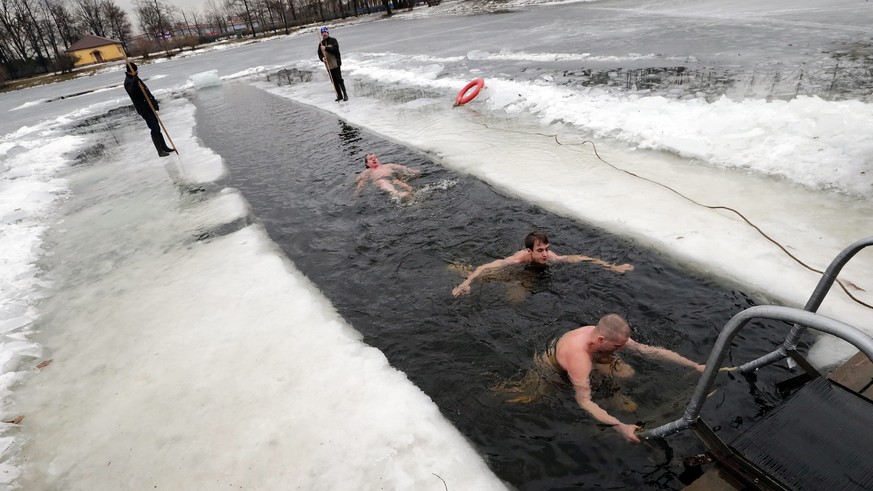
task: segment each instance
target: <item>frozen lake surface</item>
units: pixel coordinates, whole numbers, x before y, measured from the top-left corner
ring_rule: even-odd
[[[663,449],[624,446],[610,433],[597,433],[598,448],[584,455],[621,454],[617,465],[579,466],[576,432],[595,431],[570,398],[554,400],[545,411],[542,463],[555,447],[565,452],[545,471],[513,473],[508,442],[475,430],[477,415],[490,414],[510,427],[527,419],[526,412],[487,402],[488,411],[447,415],[479,402],[489,371],[511,377],[548,336],[624,304],[629,313],[657,304],[657,322],[635,313],[641,332],[690,355],[701,355],[718,322],[754,301],[802,306],[820,276],[791,258],[734,214],[699,205],[733,207],[811,268],[823,269],[844,246],[871,234],[870,200],[873,195],[871,76],[873,8],[855,1],[610,1],[533,5],[509,4],[499,12],[468,15],[471,6],[452,1],[387,19],[360,19],[331,29],[341,44],[350,103],[338,105],[314,53],[316,40],[312,31],[141,65],[141,76],[161,100],[161,114],[182,155],[162,160],[154,156],[142,122],[128,109],[121,66],[73,81],[0,95],[0,241],[4,422],[25,415],[20,424],[3,423],[5,482],[31,488],[94,489],[94,482],[110,486],[304,488],[388,487],[410,489],[501,488],[501,479],[530,490],[588,481],[612,485],[681,487]],[[376,314],[353,312],[326,286],[337,272],[323,265],[315,269],[274,234],[271,212],[281,210],[275,197],[259,205],[238,178],[289,179],[265,170],[235,170],[227,153],[252,151],[249,163],[267,165],[255,150],[272,146],[231,125],[267,118],[275,131],[306,142],[309,135],[292,115],[297,102],[320,110],[302,118],[310,125],[336,125],[336,132],[312,133],[332,146],[329,175],[302,171],[293,185],[337,194],[345,204],[362,156],[372,145],[459,184],[436,196],[442,210],[469,238],[439,259],[477,264],[514,250],[529,227],[545,225],[560,251],[631,257],[671,272],[664,285],[642,265],[638,275],[596,277],[618,295],[592,302],[588,277],[561,268],[546,289],[531,296],[514,325],[484,328],[492,312],[511,320],[500,291],[483,285],[481,295],[455,301],[447,294],[456,278],[441,268],[420,292],[478,330],[454,348],[494,357],[465,391],[428,382],[412,360],[398,357],[406,347],[374,340],[363,320]],[[324,227],[352,230],[368,222],[370,211],[427,222],[425,203],[412,216],[370,195],[352,217],[329,213],[309,219],[310,230],[284,232],[316,250]],[[227,151],[197,138],[205,99],[221,92],[244,117],[225,119]],[[869,330],[871,310],[834,288],[819,312]],[[843,272],[851,294],[870,305],[873,253],[864,250]],[[664,302],[636,292],[675,287],[681,276],[722,294]],[[850,354],[846,347],[824,338],[812,346],[813,361],[828,366]],[[456,91],[474,77],[486,78],[486,90],[468,106],[451,109]],[[290,147],[276,164],[312,169],[318,152]],[[503,200],[521,211],[484,228],[488,208]],[[771,334],[750,336],[738,353],[750,356],[768,351]],[[190,76],[215,69],[224,86],[197,90]],[[245,104],[271,97],[284,119]],[[740,401],[723,406],[718,416],[740,415]],[[693,440],[671,440],[678,454],[692,450]],[[748,411],[775,403],[763,378],[764,398]],[[360,145],[343,145],[342,134],[362,133]],[[725,392],[744,385],[726,377]],[[688,307],[685,317],[666,313]]]

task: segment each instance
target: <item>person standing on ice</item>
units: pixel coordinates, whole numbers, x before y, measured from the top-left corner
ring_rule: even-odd
[[[128,61],[124,85],[125,89],[134,105],[136,111],[146,122],[151,132],[151,137],[159,156],[164,157],[175,150],[168,147],[164,140],[156,113],[159,109],[158,102],[146,86],[138,76],[137,65]]]
[[[349,101],[341,72],[341,56],[338,41],[330,36],[328,27],[325,26],[320,28],[322,39],[319,44],[317,53],[320,60],[326,64],[337,95],[336,102],[343,101]]]

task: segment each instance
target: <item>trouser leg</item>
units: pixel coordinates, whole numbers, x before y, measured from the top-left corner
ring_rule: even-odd
[[[331,70],[331,73],[334,84],[336,95],[337,93],[337,99],[347,99],[344,83],[341,72],[341,68],[338,67]]]
[[[152,140],[159,155],[162,156],[165,154],[174,151],[166,145],[157,117],[152,113],[146,113],[143,117],[147,124],[150,130]]]

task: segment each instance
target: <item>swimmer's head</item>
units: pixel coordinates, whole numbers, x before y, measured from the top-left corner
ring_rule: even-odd
[[[365,156],[364,161],[366,168],[372,168],[376,167],[381,164],[381,163],[375,153],[370,153]]]
[[[629,339],[630,335],[630,328],[628,323],[621,315],[614,313],[610,313],[605,315],[600,319],[595,327],[596,334],[601,347],[605,351],[615,351],[623,348]]]
[[[548,237],[543,233],[538,231],[534,231],[527,235],[524,240],[524,244],[527,249],[533,249],[537,241],[548,245],[549,241]]]
[[[547,236],[543,232],[535,231],[526,236],[524,242],[525,246],[531,253],[532,262],[540,264],[546,264],[549,252],[549,241]]]

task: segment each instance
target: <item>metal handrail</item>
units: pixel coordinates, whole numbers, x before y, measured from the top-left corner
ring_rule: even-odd
[[[873,338],[854,327],[836,320],[805,310],[780,306],[755,306],[742,311],[730,319],[721,332],[706,363],[706,367],[682,418],[639,434],[640,438],[661,438],[686,429],[698,420],[701,408],[735,336],[749,322],[754,319],[765,319],[789,322],[836,336],[852,344],[866,354],[873,361]]]
[[[823,274],[811,296],[804,307],[804,311],[816,312],[842,269],[859,251],[873,244],[873,236],[860,240],[847,247],[837,255]],[[738,373],[747,374],[760,368],[779,361],[789,356],[789,351],[795,350],[800,338],[807,328],[796,323],[780,347],[770,353],[737,367]]]

